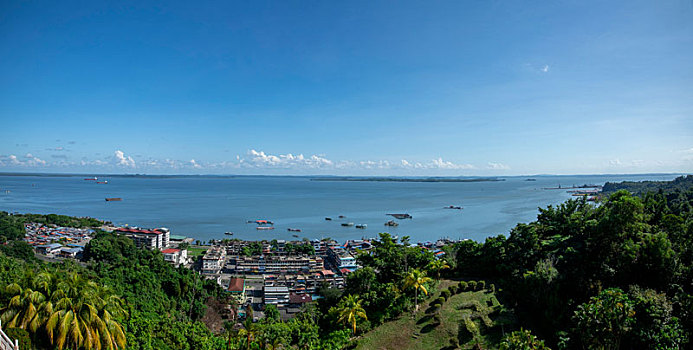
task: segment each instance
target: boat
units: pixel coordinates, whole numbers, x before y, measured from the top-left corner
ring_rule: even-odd
[[[387,222],[386,221],[385,226],[389,226],[394,227],[398,226],[399,224],[393,220],[391,220]]]
[[[275,228],[272,226],[259,226],[255,228],[258,230],[272,230]]]
[[[326,222],[327,221],[331,221],[333,219],[330,217],[325,217]]]
[[[359,224],[355,225],[356,228],[363,229],[367,228],[367,224]]]
[[[296,238],[300,237],[298,236],[300,235],[293,234],[292,236]]]
[[[108,184],[108,181],[98,181],[95,183],[100,184]]]
[[[303,230],[296,228],[288,228],[288,231],[291,232],[300,232]]]
[[[455,206],[451,205],[443,208],[446,209],[455,209],[460,210],[463,208],[460,206]]]
[[[97,179],[97,177],[93,177],[91,178],[84,178],[84,180],[91,181],[96,181]]]
[[[254,220],[256,221],[251,221],[259,225],[271,225],[275,224],[271,221],[267,220]]]
[[[346,223],[342,223],[341,226],[349,227],[354,226],[354,223],[352,222],[348,222]]]
[[[225,235],[233,235],[233,232],[225,232]]]
[[[342,215],[339,215],[338,218],[342,219],[347,217],[343,215]]]
[[[410,219],[414,218],[409,214],[405,213],[398,213],[394,214],[390,213],[385,215],[393,216],[398,219]]]
[[[117,197],[114,197],[110,198],[105,198],[105,201],[122,201],[122,198]]]

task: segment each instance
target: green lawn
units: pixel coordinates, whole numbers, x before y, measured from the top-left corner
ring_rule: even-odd
[[[481,342],[486,349],[493,349],[500,340],[503,332],[513,320],[512,316],[503,311],[494,294],[488,291],[476,291],[474,292],[465,292],[451,296],[449,300],[445,302],[439,312],[440,324],[436,325],[433,314],[429,308],[429,302],[440,296],[440,292],[422,304],[415,316],[409,313],[396,320],[388,322],[376,328],[365,334],[359,339],[357,349],[395,349],[399,350],[410,349],[456,349],[451,344],[450,340],[454,338],[461,344],[458,348],[471,349],[477,341]],[[441,281],[440,289],[451,285],[453,281]],[[478,329],[478,337],[466,329]],[[468,318],[467,322],[465,327],[465,318]]]
[[[205,247],[192,246],[188,247],[188,256],[191,257],[196,257],[204,254],[209,248]]]

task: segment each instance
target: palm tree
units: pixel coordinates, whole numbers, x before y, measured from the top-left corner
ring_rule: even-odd
[[[340,302],[339,311],[339,316],[338,321],[346,324],[350,324],[354,335],[356,332],[357,316],[367,320],[367,316],[362,306],[362,301],[357,296],[353,295],[348,295]]]
[[[57,348],[61,350],[65,347],[90,350],[125,348],[126,343],[124,330],[115,318],[125,315],[120,298],[114,295],[109,288],[102,287],[91,281],[86,280],[79,274],[69,273],[67,277],[59,280],[55,274],[50,272],[42,272],[29,281],[33,288],[27,287],[23,288],[16,283],[5,286],[5,292],[12,296],[8,305],[0,310],[2,319],[11,327],[23,328],[34,334],[42,329],[46,332],[51,343]]]
[[[424,284],[433,280],[429,277],[427,277],[425,273],[417,269],[413,269],[405,276],[404,283],[404,289],[413,288],[415,289],[415,312],[418,311],[418,290],[421,289],[425,295],[429,295]]]
[[[436,279],[437,280],[441,279],[440,278],[440,273],[442,270],[450,268],[450,267],[445,260],[440,260],[436,259],[436,260],[431,261],[427,266],[428,271],[434,273],[435,273]]]
[[[21,328],[31,332],[35,332],[45,320],[46,310],[46,298],[44,294],[39,291],[28,288],[22,288],[18,283],[13,283],[8,285],[4,288],[4,292],[12,296],[9,301],[7,306],[0,309],[1,314],[0,318],[5,326],[11,328]]]

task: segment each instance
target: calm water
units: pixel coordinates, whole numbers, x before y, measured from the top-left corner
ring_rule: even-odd
[[[561,202],[571,197],[565,190],[542,190],[546,187],[604,183],[608,181],[671,180],[676,175],[609,175],[605,176],[535,176],[536,181],[525,181],[526,177],[510,177],[501,182],[446,183],[356,182],[311,181],[302,177],[245,177],[223,178],[199,177],[171,178],[139,177],[108,177],[105,185],[83,180],[84,176],[64,177],[32,176],[0,176],[0,210],[24,213],[53,213],[77,216],[89,216],[124,224],[146,227],[169,227],[173,234],[183,235],[202,240],[228,238],[223,233],[230,230],[237,239],[293,239],[287,228],[301,228],[300,237],[316,238],[329,237],[339,240],[376,236],[380,232],[411,236],[413,241],[434,240],[441,237],[483,239],[488,236],[507,232],[519,222],[529,222],[536,218],[537,208]],[[391,218],[385,213],[410,213],[413,220],[398,220],[399,227],[387,227],[383,224]],[[267,219],[274,221],[276,229],[269,231],[259,231],[246,220]],[[366,230],[340,226],[341,221],[369,225]],[[123,197],[123,202],[105,202],[105,197]],[[441,209],[449,205],[463,206],[463,210]],[[347,219],[338,219],[338,215],[345,215]],[[324,221],[329,215],[334,221]]]

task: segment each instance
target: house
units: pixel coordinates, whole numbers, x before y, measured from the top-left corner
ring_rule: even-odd
[[[245,279],[241,278],[230,278],[229,286],[227,290],[236,301],[239,304],[243,304],[245,301],[245,294],[246,290]]]
[[[170,249],[165,249],[161,251],[163,255],[165,261],[171,263],[175,266],[184,265],[187,263],[187,250],[185,249],[181,250],[181,249],[168,248]]]
[[[84,249],[81,247],[73,247],[69,248],[67,247],[62,247],[58,255],[65,258],[76,258],[81,257],[82,254]]]
[[[300,307],[308,303],[312,302],[312,298],[310,294],[304,294],[290,293],[289,298],[289,302],[290,306],[299,307]]]
[[[47,255],[52,254],[58,252],[62,249],[62,245],[58,243],[51,243],[51,244],[36,246],[35,248],[37,252],[37,253]]]

